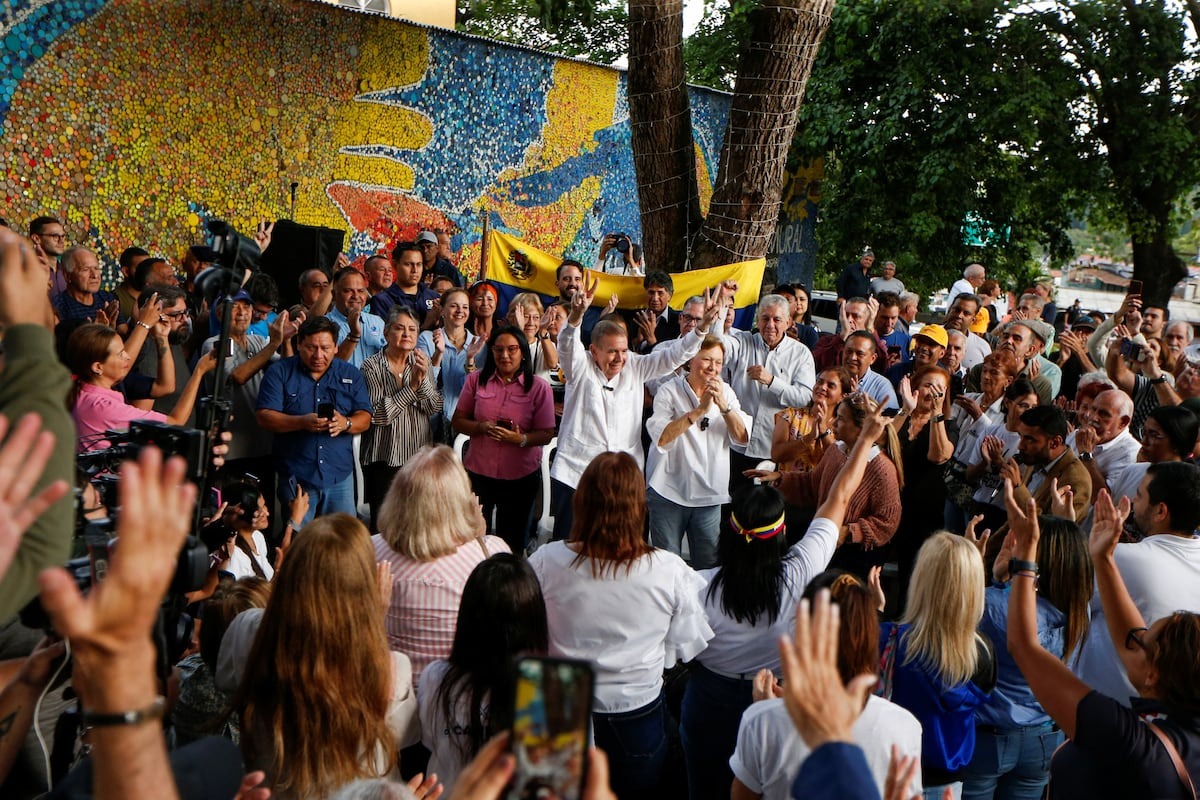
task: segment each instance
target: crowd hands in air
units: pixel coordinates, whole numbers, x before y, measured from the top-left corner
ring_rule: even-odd
[[[804,286],[779,286],[759,298],[751,331],[732,326],[744,289],[729,281],[672,305],[672,279],[623,249],[613,271],[644,275],[645,307],[626,315],[581,263],[565,259],[556,274],[559,297],[506,296],[486,281],[467,287],[440,231],[364,260],[298,274],[299,304],[284,309],[272,279],[258,273],[227,298],[195,291],[215,254],[193,247],[176,268],[136,247],[123,253],[116,293],[101,291],[96,254],[67,244],[62,224],[45,216],[24,235],[0,228],[0,322],[5,327],[0,406],[0,646],[0,772],[6,796],[187,797],[499,798],[531,762],[514,742],[513,659],[523,653],[589,662],[597,678],[585,727],[595,745],[570,768],[581,797],[884,798],[1190,797],[1200,769],[1200,540],[1200,469],[1193,463],[1200,429],[1200,355],[1190,327],[1131,294],[1109,320],[1073,308],[1059,330],[1052,286],[1036,286],[1012,300],[978,263],[966,267],[943,320],[925,325],[891,262],[873,279],[869,252],[841,274],[837,330],[816,327]],[[232,413],[209,454],[215,492],[197,529],[191,465],[149,447],[96,469],[121,431],[140,423],[196,425],[198,399],[213,391],[223,311],[231,320],[222,373]],[[89,588],[60,565],[79,553],[76,518],[115,518],[112,553]],[[208,557],[201,585],[176,585],[185,541]],[[44,639],[14,618],[35,597],[49,620]],[[163,619],[196,621],[176,648],[164,644]],[[66,761],[50,759],[42,726],[68,741]],[[547,517],[539,519],[545,449],[552,448]],[[76,709],[74,730],[47,716],[43,705]]]

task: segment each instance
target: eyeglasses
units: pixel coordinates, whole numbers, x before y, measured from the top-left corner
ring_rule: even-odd
[[[697,324],[702,321],[703,317],[694,316],[686,314],[679,314],[679,320],[686,323]]]
[[[170,312],[164,312],[162,316],[172,319],[177,319],[188,315],[191,313],[186,309],[178,311]]]
[[[275,310],[272,308],[262,309],[254,308],[252,311],[252,318],[256,320],[264,319],[270,315]]]
[[[521,349],[517,344],[512,346],[494,346],[491,348],[493,353],[498,354],[502,354],[515,355],[520,353]]]
[[[51,239],[55,240],[62,241],[66,240],[67,236],[65,232],[61,233],[41,233],[36,235],[42,238]]]

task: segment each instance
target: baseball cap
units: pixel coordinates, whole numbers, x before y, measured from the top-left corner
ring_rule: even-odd
[[[438,244],[437,236],[432,232],[427,230],[421,232],[416,239],[417,244],[427,243]]]
[[[1072,330],[1087,329],[1095,332],[1099,325],[1098,319],[1089,315],[1082,315],[1075,320],[1071,327]]]
[[[923,337],[931,341],[944,348],[948,345],[948,335],[946,330],[943,326],[936,324],[931,324],[923,326],[913,337],[913,341],[910,344],[910,350],[915,349],[915,339],[918,337]]]

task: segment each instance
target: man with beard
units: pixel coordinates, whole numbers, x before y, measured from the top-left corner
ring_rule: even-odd
[[[957,330],[966,337],[966,345],[962,361],[963,366],[969,370],[982,363],[984,357],[990,353],[992,348],[984,339],[971,331],[971,326],[981,306],[980,298],[974,294],[960,294],[953,301],[948,309],[943,325],[948,330]]]
[[[1147,626],[1178,611],[1200,612],[1200,539],[1193,534],[1200,521],[1200,469],[1193,464],[1170,461],[1149,465],[1131,503],[1124,497],[1115,509],[1107,493],[1102,493],[1096,504],[1097,519],[1115,516],[1115,527],[1109,524],[1104,536],[1118,537],[1127,516],[1131,516],[1146,538],[1138,542],[1108,544],[1103,553],[1092,552],[1097,569],[1115,569]],[[1114,643],[1109,633],[1108,620],[1097,594],[1091,600],[1091,623],[1074,672],[1092,689],[1128,705],[1131,697],[1139,695],[1139,688],[1131,683],[1117,651],[1120,647],[1136,648],[1145,631],[1131,630],[1125,642]]]
[[[191,374],[183,345],[188,340],[192,332],[186,294],[181,287],[151,284],[143,289],[139,302],[156,294],[161,307],[161,316],[165,319],[168,330],[167,342],[170,349],[175,371],[175,392],[154,399],[152,409],[165,414],[171,414]],[[146,342],[137,358],[132,371],[152,377],[158,373],[159,345],[156,338],[151,337]],[[195,422],[194,408],[187,421],[189,426]]]
[[[1022,413],[1018,427],[1019,439],[1016,458],[1005,461],[1000,469],[1001,478],[1011,480],[1018,506],[1025,509],[1031,497],[1036,502],[1039,514],[1051,514],[1056,490],[1071,502],[1075,519],[1082,520],[1087,515],[1092,496],[1092,484],[1088,471],[1066,444],[1068,429],[1065,413],[1055,406],[1041,405]],[[1007,531],[1007,525],[1002,525],[996,535],[1001,543]],[[998,550],[998,545],[990,550]]]
[[[31,221],[29,227],[29,237],[34,246],[34,251],[47,270],[51,301],[67,290],[67,273],[61,268],[60,259],[66,250],[67,236],[64,227],[59,220],[51,216],[40,216]]]
[[[334,278],[334,307],[325,315],[337,324],[339,332],[337,357],[347,361],[359,368],[366,359],[382,350],[385,345],[384,334],[385,320],[365,311],[368,299],[366,278],[353,267],[347,267],[338,271]]]

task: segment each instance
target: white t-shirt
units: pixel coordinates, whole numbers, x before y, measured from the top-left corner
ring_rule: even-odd
[[[783,565],[788,580],[782,595],[781,610],[774,623],[769,623],[765,616],[759,618],[757,626],[737,621],[722,611],[719,592],[710,599],[708,595],[708,586],[720,568],[707,569],[699,573],[706,583],[698,595],[715,635],[698,659],[706,668],[725,675],[745,675],[751,677],[760,669],[767,668],[778,674],[780,670],[779,637],[793,631],[797,605],[808,583],[817,575],[826,569],[837,546],[838,528],[830,520],[818,517],[813,520],[803,538],[790,549]]]
[[[1158,534],[1136,543],[1121,543],[1116,546],[1114,560],[1131,598],[1148,626],[1157,620],[1179,610],[1200,612],[1200,538]],[[1106,617],[1097,591],[1091,601],[1091,625],[1076,668],[1077,676],[1090,687],[1126,705],[1137,692],[1129,681],[1109,634]]]
[[[596,669],[595,711],[602,713],[617,713],[642,708],[655,700],[662,690],[664,669],[695,657],[714,635],[698,599],[703,580],[677,555],[657,549],[633,562],[628,572],[624,566],[598,577],[593,576],[591,560],[572,566],[577,554],[563,542],[552,542],[533,552],[528,561],[540,580],[547,611],[551,655],[591,661]]]
[[[448,662],[440,659],[428,664],[423,671],[417,693],[421,734],[421,743],[432,752],[425,774],[437,774],[447,796],[453,793],[453,787],[458,775],[469,760],[463,754],[460,745],[465,747],[467,742],[466,728],[469,722],[469,710],[464,698],[460,697],[453,710],[454,719],[447,721],[437,695],[449,666]],[[486,702],[482,711],[486,714],[487,706]]]
[[[237,545],[231,545],[232,553],[226,568],[236,579],[254,576],[255,572],[249,555]],[[274,574],[274,570],[267,557],[268,548],[262,533],[256,530],[252,534],[252,539],[255,551],[254,559],[259,565],[263,572],[266,579],[271,580]]]
[[[753,703],[744,713],[739,727],[736,749],[729,762],[734,776],[752,792],[762,795],[765,800],[790,800],[792,783],[810,751],[796,730],[781,698]],[[868,699],[865,709],[853,726],[853,739],[862,749],[881,796],[884,792],[892,745],[897,745],[902,756],[920,756],[922,731],[919,721],[908,710],[873,694]],[[918,776],[907,795],[920,795],[921,788]]]

